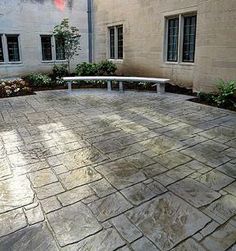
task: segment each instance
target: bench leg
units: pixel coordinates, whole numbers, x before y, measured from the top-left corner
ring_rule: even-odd
[[[123,86],[123,82],[120,81],[119,84],[119,91],[122,92],[124,91]]]
[[[164,94],[165,92],[165,83],[157,83],[156,88],[157,86],[157,93],[160,94]]]
[[[111,81],[107,81],[107,90],[110,92],[112,89],[112,85]]]
[[[68,82],[68,91],[71,92],[72,90],[72,83],[70,82]]]

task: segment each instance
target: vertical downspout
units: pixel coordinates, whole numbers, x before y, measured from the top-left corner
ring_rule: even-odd
[[[88,51],[89,55],[88,56],[89,62],[92,62],[93,60],[93,31],[92,10],[92,0],[87,0],[87,5],[88,21]]]

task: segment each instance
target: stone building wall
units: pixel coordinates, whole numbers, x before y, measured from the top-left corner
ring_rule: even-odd
[[[192,88],[196,91],[205,91],[207,92],[215,90],[217,79],[236,79],[236,0],[173,0],[169,1],[163,0],[94,0],[94,60],[97,61],[108,57],[108,26],[122,24],[124,28],[124,59],[115,61],[119,66],[120,72],[126,75],[169,77],[174,84],[183,85],[187,87]],[[190,13],[197,12],[197,24],[196,47],[195,60],[194,64],[182,63],[166,63],[164,59],[165,51],[165,28],[166,18],[173,15]]]
[[[81,49],[79,57],[76,57],[72,63],[72,69],[78,63],[84,61],[88,61],[88,32],[87,9],[87,0],[65,0],[63,5],[62,1],[52,0],[0,0],[0,34],[19,34],[21,62],[19,63],[0,63],[0,77],[8,77],[24,75],[25,74],[36,71],[47,72],[51,70],[55,62],[56,61],[48,62],[42,62],[41,42],[40,35],[51,34],[55,25],[59,24],[64,18],[69,18],[70,24],[79,28],[81,35]]]

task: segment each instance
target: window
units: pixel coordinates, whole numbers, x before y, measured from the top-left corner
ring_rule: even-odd
[[[51,61],[52,59],[52,51],[51,36],[41,36],[41,40],[42,52],[42,60],[45,61]]]
[[[55,37],[56,54],[56,60],[65,60],[65,40],[62,38]]]
[[[184,17],[184,25],[183,44],[183,62],[194,62],[195,47],[196,33],[196,16],[186,16],[188,17]]]
[[[3,48],[2,39],[2,35],[0,35],[0,62],[4,62]]]
[[[123,59],[123,26],[121,26],[117,28],[118,36],[118,59]]]
[[[173,18],[175,19],[169,19],[168,22],[168,50],[167,60],[170,61],[177,62],[178,58],[178,45],[179,27],[179,19],[177,18]]]
[[[110,28],[110,57],[111,59],[115,59],[115,28]]]
[[[197,17],[195,13],[194,15],[179,15],[178,17],[168,18],[167,21],[167,37],[166,54],[166,58],[168,62],[179,62],[194,63],[195,52],[196,30]]]
[[[6,36],[7,40],[8,56],[9,62],[15,62],[20,61],[19,47],[18,36],[19,35],[8,35]]]
[[[109,58],[112,59],[123,59],[123,26],[121,25],[117,26],[114,26],[109,28]]]

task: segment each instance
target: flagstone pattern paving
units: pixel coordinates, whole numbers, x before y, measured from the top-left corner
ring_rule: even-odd
[[[0,251],[13,250],[21,251],[88,250],[93,251],[132,250],[137,251],[168,250],[183,251],[224,251],[236,250],[236,113],[189,102],[186,96],[170,94],[158,95],[154,93],[132,92],[121,93],[115,92],[108,93],[102,90],[80,90],[69,93],[65,91],[51,91],[39,92],[33,96],[4,99],[0,101]]]

